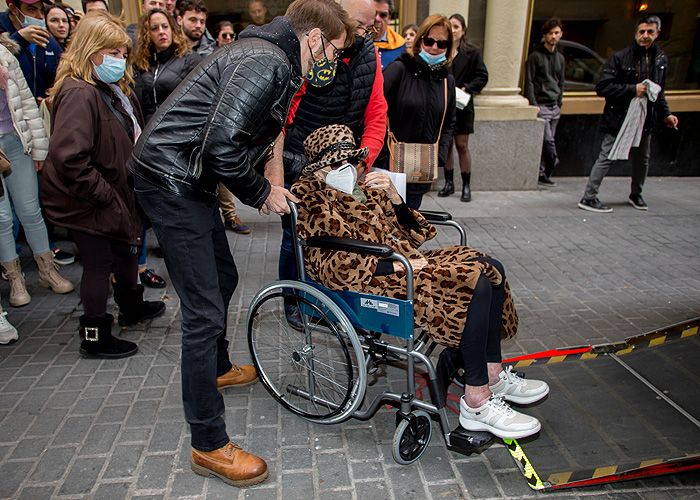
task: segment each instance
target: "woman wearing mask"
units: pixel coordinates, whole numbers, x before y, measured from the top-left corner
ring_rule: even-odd
[[[45,16],[47,28],[49,32],[59,43],[64,50],[66,49],[70,36],[71,30],[71,26],[68,13],[64,7],[57,5],[52,5],[47,11]]]
[[[454,80],[448,69],[452,56],[453,41],[450,22],[444,15],[430,15],[421,24],[412,47],[384,70],[384,92],[388,106],[388,126],[398,142],[431,144],[438,142],[438,166],[444,166],[452,136],[455,116],[455,89]],[[430,189],[430,183],[408,183],[406,204],[411,208],[416,209],[420,207],[423,195]],[[388,156],[386,149],[383,157],[384,165],[388,167]]]
[[[474,106],[472,96],[480,92],[488,82],[488,72],[480,52],[477,48],[467,43],[466,23],[464,17],[458,14],[450,16],[454,44],[452,70],[456,86],[469,95],[469,101],[465,107],[456,111],[456,120],[454,132],[454,143],[458,152],[462,183],[461,202],[471,202],[470,178],[471,174],[471,156],[468,146],[469,137],[474,131]],[[454,193],[452,153],[451,145],[444,172],[445,176],[445,186],[439,191],[438,196],[443,197],[449,196]]]
[[[126,165],[142,126],[141,112],[129,85],[133,82],[126,58],[131,41],[118,19],[101,10],[86,15],[78,25],[69,48],[63,57],[51,95],[53,99],[53,131],[42,184],[42,198],[48,218],[55,224],[70,229],[82,257],[83,269],[80,294],[85,313],[80,318],[80,352],[84,357],[103,358],[119,358],[136,354],[137,344],[113,337],[111,333],[113,317],[106,312],[111,273],[115,276],[114,298],[120,310],[119,325],[129,325],[161,315],[166,308],[163,302],[147,302],[143,300],[143,287],[136,284],[137,252],[141,243],[142,227],[132,188],[132,180]]]
[[[134,58],[136,89],[136,95],[147,123],[154,114],[157,109],[190,71],[200,62],[201,56],[192,52],[184,34],[171,15],[163,9],[155,8],[150,10],[140,19]],[[166,281],[146,266],[146,229],[151,225],[147,223],[142,235],[143,241],[139,256],[138,276],[143,285],[154,288],[165,288]]]
[[[49,244],[46,226],[40,210],[36,169],[40,169],[47,154],[48,140],[43,127],[36,102],[29,89],[18,62],[14,55],[20,48],[4,33],[0,38],[0,148],[9,158],[11,170],[0,177],[4,193],[0,198],[0,263],[10,283],[9,304],[16,307],[28,304],[32,299],[27,291],[13,235],[13,209],[24,228],[26,238],[39,268],[40,284],[62,294],[71,292],[75,287],[58,273]]]

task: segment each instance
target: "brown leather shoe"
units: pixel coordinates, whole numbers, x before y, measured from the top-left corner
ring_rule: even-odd
[[[256,371],[254,366],[250,365],[236,366],[238,365],[233,364],[231,370],[223,375],[217,378],[217,388],[219,390],[230,387],[244,387],[255,383],[258,379]]]
[[[266,462],[262,459],[245,451],[233,442],[230,442],[223,447],[209,452],[200,451],[192,448],[191,455],[191,467],[194,472],[205,477],[212,475],[219,478],[228,484],[239,487],[255,485],[265,480],[268,476],[268,470]]]

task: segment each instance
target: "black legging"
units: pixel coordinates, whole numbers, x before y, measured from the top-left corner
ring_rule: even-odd
[[[114,273],[116,282],[129,289],[136,289],[137,264],[138,260],[137,247],[103,237],[73,230],[73,237],[79,251],[83,267],[83,272],[81,280],[80,295],[86,317],[99,318],[105,316],[110,287],[110,274]]]
[[[472,299],[468,307],[468,318],[460,342],[460,349],[462,356],[466,384],[470,386],[480,386],[487,385],[489,381],[487,367],[487,363],[501,363],[501,329],[503,308],[505,297],[505,272],[502,264],[498,261],[489,257],[482,257],[474,260],[489,263],[499,270],[503,278],[502,283],[496,287],[492,286],[487,277],[482,274],[479,278],[473,293]]]

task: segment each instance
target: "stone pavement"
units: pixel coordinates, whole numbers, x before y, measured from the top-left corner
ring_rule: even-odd
[[[20,331],[20,341],[0,348],[0,497],[29,499],[62,498],[157,498],[366,499],[539,497],[529,489],[505,449],[496,445],[483,454],[466,457],[447,451],[435,426],[432,443],[423,458],[412,466],[397,466],[390,456],[394,414],[383,410],[368,422],[351,421],[335,426],[311,425],[279,408],[260,386],[225,392],[228,429],[233,439],[270,460],[271,474],[267,483],[242,491],[189,472],[189,438],[180,402],[178,298],[170,287],[163,292],[148,290],[149,297],[164,296],[168,307],[166,315],[141,328],[124,329],[122,336],[139,343],[139,355],[120,361],[83,360],[78,355],[77,320],[81,310],[76,293],[59,297],[37,286],[35,266],[25,254],[25,270],[33,302],[22,309],[8,308],[8,318]],[[507,355],[577,344],[609,342],[700,315],[700,179],[649,179],[645,195],[651,211],[642,214],[625,204],[628,179],[605,180],[601,198],[616,209],[613,214],[593,214],[575,208],[585,180],[562,179],[559,188],[536,192],[476,192],[472,204],[461,204],[457,198],[427,198],[423,209],[449,209],[468,228],[470,245],[488,252],[505,262],[522,321],[518,339],[503,345]],[[244,324],[248,303],[259,288],[276,277],[280,227],[276,219],[259,217],[253,210],[243,207],[240,214],[253,228],[252,236],[229,235],[242,280],[231,304],[229,321],[233,359],[240,363],[249,360]],[[687,474],[563,492],[565,498],[589,496],[656,499],[700,497],[700,474]],[[63,269],[74,282],[80,278],[79,264]],[[151,266],[166,275],[162,261],[151,256]],[[456,241],[454,234],[440,233],[440,244]],[[9,287],[3,282],[0,287],[5,306]]]

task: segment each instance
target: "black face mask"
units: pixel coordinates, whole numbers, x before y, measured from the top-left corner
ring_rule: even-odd
[[[325,55],[325,46],[322,39],[322,45],[324,56],[317,61],[314,57],[314,64],[309,69],[306,75],[306,79],[309,84],[315,87],[323,87],[329,85],[334,79],[337,68],[337,62],[328,59]],[[313,59],[313,53],[309,44],[309,46]]]

